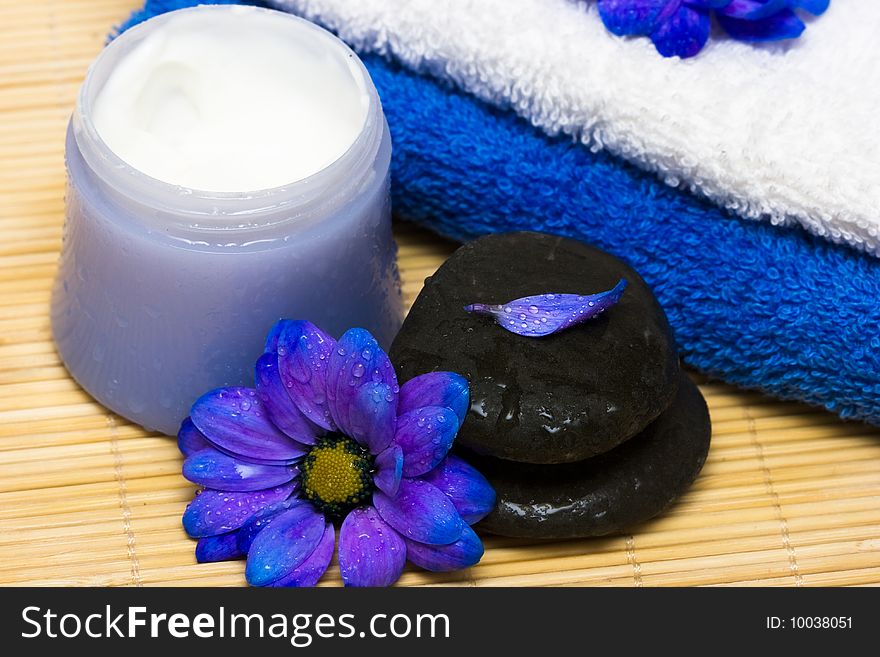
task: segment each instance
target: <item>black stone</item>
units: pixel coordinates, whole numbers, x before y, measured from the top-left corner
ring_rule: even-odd
[[[667,407],[676,392],[680,368],[666,317],[647,285],[634,270],[610,254],[575,240],[540,233],[524,232],[482,237],[459,248],[426,283],[389,351],[401,382],[428,371],[449,370],[465,375],[470,381],[471,408],[456,441],[481,454],[527,463],[562,463],[578,461],[611,450],[646,427]],[[547,293],[595,293],[612,288],[622,277],[630,282],[619,303],[598,317],[554,335],[541,338],[523,337],[504,330],[490,317],[466,313],[462,307],[473,302],[496,304],[531,295]]]
[[[705,402],[697,387],[683,374],[675,401],[642,433],[610,452],[578,463],[558,465],[538,465],[514,463],[486,457],[464,455],[494,485],[497,495],[497,506],[477,527],[486,531],[507,536],[537,538],[568,538],[596,536],[622,532],[659,514],[691,485],[704,464],[710,443],[711,425]]]

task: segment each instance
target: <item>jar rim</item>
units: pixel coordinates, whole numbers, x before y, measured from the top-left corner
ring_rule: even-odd
[[[367,69],[357,55],[335,35],[314,23],[289,13],[261,7],[242,5],[199,5],[160,14],[127,30],[111,41],[91,64],[78,93],[72,123],[74,140],[88,168],[109,187],[129,200],[149,208],[187,218],[197,218],[199,223],[188,225],[203,230],[236,230],[267,226],[261,218],[285,208],[305,212],[328,201],[326,191],[331,190],[334,197],[344,195],[345,189],[356,189],[371,169],[370,164],[379,150],[385,123],[378,94]],[[353,63],[352,71],[361,74],[355,80],[364,90],[368,98],[367,110],[360,132],[345,152],[322,168],[310,175],[283,185],[250,191],[217,191],[199,190],[167,182],[151,176],[131,165],[114,152],[99,134],[92,118],[92,105],[98,91],[95,87],[99,74],[112,70],[113,57],[123,48],[132,46],[176,15],[202,12],[254,12],[277,16],[314,32]],[[247,224],[230,223],[230,217],[241,217]]]

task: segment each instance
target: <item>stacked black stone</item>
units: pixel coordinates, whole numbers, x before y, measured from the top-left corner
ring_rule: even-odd
[[[546,538],[586,537],[621,532],[661,512],[690,486],[705,462],[711,431],[707,408],[699,391],[681,370],[666,317],[647,285],[635,271],[614,256],[575,240],[540,233],[523,232],[486,236],[462,246],[426,283],[389,352],[401,382],[433,369],[455,371],[470,379],[471,408],[456,440],[457,448],[487,476],[499,495],[496,509],[477,527],[506,536]],[[463,306],[473,303],[501,304],[521,297],[546,293],[591,294],[612,288],[622,277],[630,283],[619,302],[600,316],[562,332],[541,338],[523,337],[500,328],[491,317],[467,313]]]

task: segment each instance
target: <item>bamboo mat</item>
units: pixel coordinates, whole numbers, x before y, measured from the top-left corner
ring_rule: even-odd
[[[194,489],[179,474],[181,462],[173,440],[143,432],[96,404],[69,379],[51,343],[47,309],[63,221],[63,134],[78,84],[109,29],[137,4],[137,0],[0,0],[0,585],[243,585],[242,562],[196,565],[191,542],[179,527],[181,514]],[[401,584],[524,585],[859,585],[880,583],[880,432],[859,424],[843,423],[826,413],[712,383],[702,383],[714,422],[713,446],[706,467],[692,490],[668,513],[625,537],[548,543],[486,538],[487,553],[479,566],[449,577],[407,570]],[[401,223],[397,229],[406,301],[411,304],[423,281],[456,246]],[[337,585],[340,578],[332,571],[323,583]]]

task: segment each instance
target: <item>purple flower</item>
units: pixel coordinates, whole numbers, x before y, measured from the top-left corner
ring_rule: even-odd
[[[196,554],[198,561],[216,561],[247,556],[246,578],[256,586],[312,586],[328,568],[336,545],[335,523],[339,525],[338,556],[342,579],[347,586],[387,586],[397,581],[407,560],[429,571],[448,571],[472,566],[482,558],[483,546],[471,527],[494,507],[495,493],[485,478],[467,463],[448,453],[469,405],[468,381],[453,372],[430,372],[399,386],[390,360],[370,333],[360,328],[347,331],[338,342],[308,322],[283,320],[274,325],[256,367],[256,389],[233,387],[211,391],[197,400],[179,432],[178,444],[185,457],[183,476],[204,487],[182,515],[187,534],[198,539]]]
[[[678,56],[684,58],[695,56],[708,40],[713,11],[722,28],[734,39],[753,42],[791,39],[799,36],[806,27],[794,10],[801,9],[818,16],[828,8],[830,0],[598,0],[599,13],[607,29],[617,36],[649,36],[660,54],[666,57]]]
[[[464,311],[492,316],[498,325],[513,333],[528,337],[540,337],[559,332],[597,316],[618,302],[628,284],[625,279],[621,279],[611,290],[591,295],[583,295],[550,293],[525,297],[497,305],[475,303],[464,307]]]

